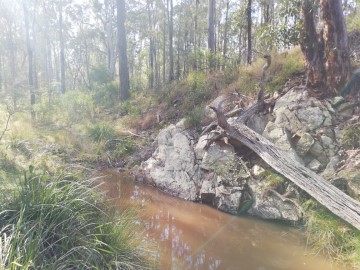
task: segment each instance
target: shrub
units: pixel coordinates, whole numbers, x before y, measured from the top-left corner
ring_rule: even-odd
[[[106,145],[106,148],[110,150],[112,155],[115,159],[119,159],[125,157],[125,156],[130,154],[134,151],[135,147],[135,145],[134,141],[130,138],[123,138],[125,139],[120,139],[112,141]]]
[[[99,206],[97,202],[98,196],[94,189],[89,187],[95,184],[91,181],[80,181],[70,176],[55,177],[51,178],[47,175],[35,175],[30,172],[30,177],[21,182],[19,189],[1,202],[0,206],[0,269],[143,269],[145,264],[139,251],[134,229],[135,223],[129,212],[122,213],[116,220],[107,215],[104,211],[105,206]]]
[[[200,107],[195,107],[192,111],[188,112],[185,119],[185,127],[188,128],[201,128],[201,121],[204,114],[202,107],[198,106]]]
[[[119,87],[117,82],[109,82],[107,83],[95,86],[94,89],[93,97],[94,101],[97,105],[101,105],[107,107],[112,107],[119,103]]]
[[[81,122],[85,118],[92,118],[94,113],[94,103],[92,97],[89,92],[77,91],[70,91],[63,95],[60,100],[60,104],[57,106],[57,113],[63,114],[64,110],[67,114],[68,122]]]
[[[111,75],[109,70],[105,65],[101,65],[99,66],[93,67],[90,72],[90,77],[92,81],[93,82],[99,84],[105,84],[111,81]]]
[[[114,138],[116,133],[113,127],[112,127],[106,123],[99,123],[101,124],[96,124],[96,125],[88,129],[88,132],[89,136],[93,141],[98,142],[104,142],[106,141]]]

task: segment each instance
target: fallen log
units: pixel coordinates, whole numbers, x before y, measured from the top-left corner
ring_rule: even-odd
[[[352,198],[315,173],[298,162],[290,155],[262,136],[258,134],[246,126],[243,122],[239,121],[233,125],[229,125],[225,116],[218,108],[210,107],[215,111],[218,120],[218,124],[226,133],[229,139],[239,142],[251,149],[270,166],[304,191],[333,213],[359,230],[360,230],[360,202]]]

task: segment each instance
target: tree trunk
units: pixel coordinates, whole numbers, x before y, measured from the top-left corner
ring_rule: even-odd
[[[29,7],[28,7],[26,2],[23,2],[24,17],[26,37],[26,42],[28,61],[28,80],[30,92],[30,93],[31,116],[33,120],[35,118],[35,114],[33,108],[35,104],[35,90],[34,69],[34,65],[33,48],[32,41],[30,37],[30,32],[29,11]]]
[[[208,11],[208,48],[213,54],[215,51],[215,0],[209,0],[208,6],[209,4]]]
[[[166,83],[166,5],[164,2],[163,19],[164,17],[163,32],[163,46],[162,51],[163,49],[162,58],[162,78],[163,83]]]
[[[176,69],[176,79],[178,80],[180,77],[180,72],[181,74],[180,68],[181,70],[180,63],[180,33],[178,33],[177,46],[177,52]]]
[[[250,64],[252,63],[252,0],[248,0],[248,3],[246,11],[247,13],[247,63]]]
[[[196,70],[197,70],[198,66],[197,61],[198,63],[197,59],[198,55],[197,57],[198,45],[197,46],[198,38],[198,12],[199,0],[195,0],[195,9],[194,26],[194,42],[193,40],[194,52],[193,69]]]
[[[115,80],[115,76],[116,56],[116,35],[114,32],[113,20],[115,13],[115,4],[113,0],[105,0],[104,2],[105,16],[105,20],[104,25],[106,38],[105,36],[105,42],[107,49],[107,66],[110,73],[110,76],[111,80]]]
[[[223,69],[225,69],[226,58],[227,52],[228,34],[228,20],[229,6],[230,0],[227,0],[226,3],[226,8],[225,21],[224,32],[224,36],[223,41],[224,39],[223,46],[223,56],[224,60]]]
[[[63,10],[62,1],[63,0],[59,1],[59,7],[58,5],[59,11],[59,31],[60,51],[60,59],[61,77],[61,92],[63,95],[66,91],[66,82],[65,63],[65,44],[63,34]]]
[[[174,60],[173,41],[173,0],[168,0],[168,11],[169,29],[169,81],[173,81],[174,79]]]
[[[343,13],[341,0],[320,0],[320,5],[322,12],[322,20],[324,25],[323,36],[325,47],[325,53],[326,83],[329,88],[328,91],[332,91],[336,95],[341,88],[346,82],[350,74],[350,65],[348,45],[347,32]]]
[[[315,87],[322,87],[325,94],[330,95],[337,95],[340,89],[349,77],[350,69],[350,64],[348,51],[347,36],[346,28],[340,0],[320,0],[321,16],[321,20],[323,27],[318,33],[316,29],[314,14],[315,8],[312,0],[304,0],[302,7],[303,25],[303,30],[301,36],[301,48],[304,56],[305,66],[307,73],[308,85]]]
[[[315,9],[313,1],[309,0],[304,0],[302,6],[303,27],[301,35],[301,49],[304,56],[305,68],[307,72],[307,78],[309,85],[316,87],[316,86],[320,86],[324,83],[325,79],[325,69],[323,61],[323,52],[324,48],[322,42],[317,33],[314,18],[314,11]]]
[[[125,19],[126,10],[125,9],[125,0],[117,0],[117,13],[118,35],[119,58],[119,67],[120,85],[119,94],[121,100],[126,100],[131,96],[129,91],[130,87],[129,75],[127,55],[127,42],[126,38]]]
[[[155,75],[154,68],[154,49],[153,27],[151,12],[150,4],[150,0],[147,0],[147,7],[148,19],[149,27],[148,32],[149,30],[149,70],[148,81],[148,85],[150,89],[154,88],[154,73]]]

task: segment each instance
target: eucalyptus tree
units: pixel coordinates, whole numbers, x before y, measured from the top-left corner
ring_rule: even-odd
[[[130,86],[129,73],[127,55],[127,44],[125,24],[126,9],[125,4],[125,0],[117,0],[117,16],[118,38],[119,60],[119,72],[120,82],[119,95],[121,100],[126,100],[130,98]]]
[[[248,0],[247,3],[247,11],[246,9],[247,17],[247,64],[251,64],[252,62],[252,49],[253,51],[252,42],[252,0]]]
[[[174,16],[173,11],[173,0],[167,0],[168,20],[169,28],[168,32],[169,34],[169,81],[175,80],[174,79],[174,58],[173,39],[173,35],[174,31],[173,20]]]
[[[305,67],[307,71],[308,83],[313,86],[323,87],[326,94],[331,95],[337,94],[340,89],[349,77],[350,69],[347,34],[345,20],[343,13],[341,0],[320,0],[320,17],[322,28],[318,31],[315,23],[314,12],[315,9],[314,2],[309,0],[304,0],[302,5],[303,23],[303,28],[301,44],[301,48],[304,55],[305,63]]]
[[[31,115],[33,120],[35,117],[35,113],[33,107],[35,104],[35,97],[36,77],[37,77],[35,65],[34,52],[35,30],[34,32],[35,25],[34,27],[35,21],[35,13],[34,11],[36,7],[32,6],[31,8],[29,1],[23,0],[22,4],[23,8],[25,30],[26,42],[27,53],[28,65],[28,81],[30,94]]]

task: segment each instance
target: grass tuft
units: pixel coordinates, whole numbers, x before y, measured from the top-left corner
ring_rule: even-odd
[[[308,243],[316,253],[324,254],[331,260],[340,265],[340,264],[344,267],[355,267],[352,269],[358,269],[360,262],[360,232],[354,228],[350,227],[337,217],[324,208],[318,205],[314,201],[310,200],[305,203],[308,207],[306,223],[306,234]]]
[[[131,212],[122,213],[116,220],[108,216],[104,211],[104,206],[97,203],[99,199],[95,188],[89,187],[93,184],[92,180],[81,182],[71,176],[51,177],[45,174],[37,175],[30,173],[12,194],[2,199],[0,206],[0,269],[135,269],[144,269],[146,265],[138,246],[139,242],[135,236],[135,224]]]

